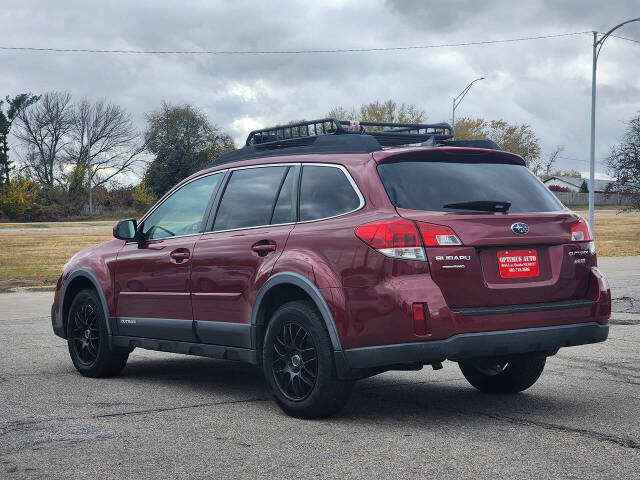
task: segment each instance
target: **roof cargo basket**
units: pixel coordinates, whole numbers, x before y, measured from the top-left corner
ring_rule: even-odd
[[[216,161],[215,165],[252,158],[282,155],[321,153],[368,153],[380,150],[384,147],[428,143],[435,145],[453,138],[451,126],[447,123],[425,124],[378,122],[356,122],[327,118],[316,119],[256,130],[250,132],[243,148],[224,154]]]
[[[381,146],[391,146],[404,145],[424,142],[430,139],[441,141],[452,138],[451,126],[447,123],[431,124],[421,124],[378,122],[353,122],[331,118],[324,118],[316,120],[306,121],[252,131],[248,136],[246,146],[257,146],[277,148],[291,145],[292,146],[307,145],[313,143],[316,137],[322,135],[339,135],[346,134],[369,135],[375,138]]]

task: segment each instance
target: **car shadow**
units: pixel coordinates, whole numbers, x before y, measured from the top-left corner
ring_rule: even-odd
[[[426,368],[418,372],[390,372],[356,382],[353,394],[345,408],[338,414],[327,421],[343,423],[378,423],[385,419],[396,421],[414,421],[418,416],[425,422],[463,423],[479,418],[516,423],[525,418],[535,417],[537,413],[543,414],[547,422],[574,417],[576,413],[596,407],[590,403],[588,398],[551,393],[544,383],[544,373],[540,382],[529,390],[515,395],[489,395],[478,392],[469,385],[455,367],[449,366],[442,376]],[[183,401],[188,392],[236,398],[239,402],[246,398],[271,399],[261,369],[244,363],[189,356],[179,356],[164,358],[139,357],[133,357],[118,381],[135,384],[137,388],[144,388],[145,383],[152,390],[154,385],[173,388]],[[266,402],[253,404],[255,408],[285,415]]]

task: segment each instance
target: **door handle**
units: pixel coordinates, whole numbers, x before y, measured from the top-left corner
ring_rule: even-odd
[[[262,256],[266,255],[270,252],[276,251],[277,245],[273,242],[264,243],[258,242],[251,247],[253,251],[257,253]]]
[[[181,263],[186,260],[190,259],[190,254],[189,250],[182,248],[180,248],[175,250],[170,253],[170,257],[176,262],[174,263]]]

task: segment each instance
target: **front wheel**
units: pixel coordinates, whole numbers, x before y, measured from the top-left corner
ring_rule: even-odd
[[[81,374],[88,377],[103,377],[114,376],[120,373],[126,365],[129,353],[125,351],[117,352],[110,350],[108,344],[108,333],[106,327],[106,320],[101,302],[94,290],[87,289],[79,292],[74,298],[71,304],[67,321],[67,339],[69,352],[74,365]]]
[[[526,390],[536,382],[542,373],[546,362],[546,357],[542,356],[526,355],[510,359],[481,359],[459,362],[459,366],[464,376],[472,386],[484,393],[501,394],[511,394]]]
[[[329,416],[340,410],[347,401],[352,389],[353,382],[340,380],[336,376],[331,342],[320,315],[311,303],[302,301],[294,301],[281,306],[270,319],[264,339],[262,360],[265,378],[276,401],[283,411],[292,417],[309,419]]]

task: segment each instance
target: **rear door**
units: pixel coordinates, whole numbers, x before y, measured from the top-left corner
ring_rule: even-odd
[[[281,255],[293,226],[295,211],[295,189],[299,170],[297,165],[278,165],[233,169],[223,191],[211,230],[203,235],[196,244],[192,275],[192,293],[194,317],[198,336],[203,343],[243,347],[250,347],[250,324],[253,302],[258,289],[268,278],[277,258]]]
[[[567,210],[543,184],[523,166],[505,163],[491,163],[491,158],[484,158],[482,163],[462,157],[447,162],[418,160],[380,164],[378,170],[391,199],[400,215],[412,220],[450,227],[461,241],[461,245],[426,247],[432,277],[441,289],[450,307],[492,306],[550,302],[586,297],[590,269],[596,258],[589,251],[589,245],[571,242],[571,228],[579,221],[579,217]],[[492,202],[506,202],[510,204],[507,213],[488,211]],[[496,210],[505,206],[496,204]]]

